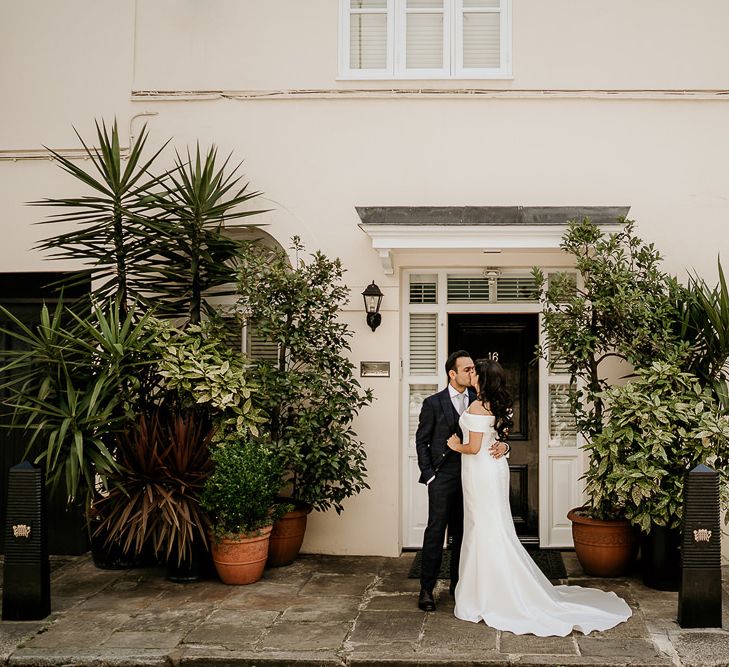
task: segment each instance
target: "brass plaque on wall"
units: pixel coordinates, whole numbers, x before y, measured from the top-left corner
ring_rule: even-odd
[[[360,364],[360,377],[390,377],[390,362],[386,361],[362,361]]]

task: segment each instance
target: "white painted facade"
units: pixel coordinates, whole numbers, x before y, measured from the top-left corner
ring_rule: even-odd
[[[154,147],[171,137],[178,149],[212,142],[242,160],[252,187],[265,193],[267,231],[284,245],[296,233],[309,247],[343,259],[353,296],[344,316],[354,330],[352,361],[390,361],[390,378],[363,378],[378,400],[357,419],[356,430],[367,445],[370,490],[347,502],[344,514],[312,515],[303,550],[324,553],[397,555],[425,493],[408,473],[407,382],[398,372],[407,355],[404,321],[407,272],[567,266],[570,260],[557,249],[558,240],[514,229],[393,230],[389,240],[364,233],[355,206],[628,206],[643,239],[654,241],[666,258],[665,268],[684,278],[690,269],[714,281],[717,253],[729,258],[729,42],[725,36],[729,6],[724,0],[699,0],[689,7],[674,0],[587,2],[575,0],[515,1],[508,3],[508,72],[489,78],[357,78],[343,66],[347,54],[340,51],[344,11],[338,0],[73,0],[57,4],[35,0],[7,0],[0,5],[0,230],[0,270],[7,272],[58,270],[63,265],[46,262],[30,248],[49,229],[32,226],[43,213],[24,204],[43,197],[69,195],[75,186],[45,154],[44,145],[73,156],[79,148],[72,126],[90,140],[95,119],[118,119],[126,140],[148,122]],[[540,517],[557,520],[564,507],[579,497],[577,452],[565,452],[552,469],[559,479],[540,477]],[[382,324],[373,334],[366,325],[360,293],[373,279],[383,289]],[[539,532],[543,544],[561,545],[565,538],[545,525]],[[485,256],[483,248],[502,250]],[[546,452],[542,425],[540,447]]]

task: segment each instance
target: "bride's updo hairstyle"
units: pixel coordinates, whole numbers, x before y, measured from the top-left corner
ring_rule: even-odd
[[[505,385],[505,372],[498,362],[486,359],[475,360],[475,371],[478,377],[479,389],[477,399],[484,404],[488,403],[491,411],[495,417],[495,426],[500,440],[505,440],[513,425],[512,399]]]

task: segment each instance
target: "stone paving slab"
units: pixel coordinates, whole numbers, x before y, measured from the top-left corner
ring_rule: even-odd
[[[533,654],[559,656],[578,655],[578,647],[573,637],[540,637],[532,635],[517,635],[503,631],[500,638],[499,647],[500,652],[510,654],[529,655]]]
[[[293,664],[297,667],[341,667],[345,664],[337,653],[324,651],[300,652],[273,651],[265,653],[247,650],[215,650],[187,649],[172,663],[177,667],[229,667],[233,665],[237,667],[255,667],[259,666],[272,667],[289,667]]]
[[[686,630],[677,625],[677,593],[656,591],[644,587],[637,575],[616,579],[591,579],[582,573],[572,553],[565,557],[568,579],[562,582],[614,591],[626,599],[634,611],[630,620],[608,631],[547,638],[500,632],[485,625],[462,622],[453,616],[454,602],[442,580],[435,589],[438,612],[424,613],[417,609],[418,582],[407,578],[413,553],[396,558],[366,557],[302,556],[291,566],[266,570],[262,581],[243,587],[225,586],[215,579],[180,585],[165,580],[163,568],[142,568],[125,571],[98,570],[87,556],[65,559],[52,573],[52,615],[39,622],[0,622],[0,666],[87,667],[197,666],[290,665],[386,666],[391,665],[541,665],[710,666],[729,665],[729,568],[725,568],[723,628]]]
[[[682,664],[687,666],[708,667],[715,665],[729,665],[729,639],[726,632],[695,631],[690,633],[685,631],[678,633],[672,642],[675,647]]]
[[[170,667],[170,651],[163,649],[144,650],[136,649],[106,649],[99,647],[91,649],[87,648],[65,649],[20,649],[11,656],[7,664],[13,667],[55,667],[62,666],[95,667]]]
[[[346,622],[355,618],[363,599],[358,596],[322,597],[310,596],[296,601],[284,611],[281,618],[286,621],[316,621],[323,622],[327,621]],[[403,605],[402,609],[412,610],[412,599],[409,595],[407,608]]]

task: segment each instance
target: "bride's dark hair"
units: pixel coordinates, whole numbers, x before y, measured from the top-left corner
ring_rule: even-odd
[[[475,371],[478,377],[479,389],[477,399],[484,404],[488,403],[491,411],[495,417],[495,426],[500,440],[505,440],[513,425],[513,412],[512,408],[513,402],[511,397],[505,386],[505,372],[498,362],[486,359],[475,360]]]

